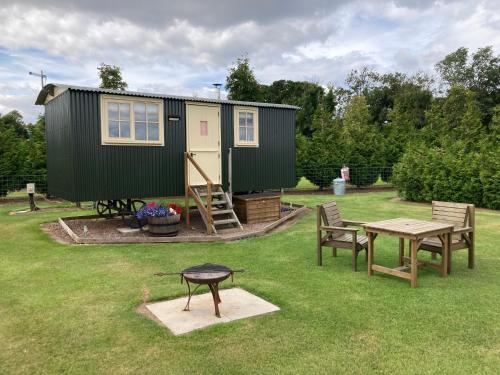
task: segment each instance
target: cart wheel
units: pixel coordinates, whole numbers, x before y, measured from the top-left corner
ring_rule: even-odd
[[[121,200],[115,200],[114,202],[113,200],[113,205],[118,214],[120,215],[125,211],[127,207],[126,208],[126,203],[125,203]]]
[[[134,214],[138,212],[137,211],[146,205],[146,202],[136,199],[138,200],[132,200],[131,205],[131,209]]]
[[[97,212],[100,216],[111,216],[111,209],[110,205],[105,203],[102,201],[98,201],[96,208]],[[109,213],[106,213],[107,212]]]

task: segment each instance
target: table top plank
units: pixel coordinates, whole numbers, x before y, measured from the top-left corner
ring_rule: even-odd
[[[451,232],[454,226],[452,224],[433,221],[427,221],[414,219],[400,218],[393,219],[385,220],[374,222],[370,222],[362,225],[366,232],[381,233],[396,235],[400,235],[406,237],[411,237],[418,239],[437,234]]]

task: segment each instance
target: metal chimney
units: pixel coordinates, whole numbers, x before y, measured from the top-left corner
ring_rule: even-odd
[[[216,88],[217,92],[217,99],[220,99],[221,97],[221,88],[222,84],[220,83],[213,83],[212,85]]]

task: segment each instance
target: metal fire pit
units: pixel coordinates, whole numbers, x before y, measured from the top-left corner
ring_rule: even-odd
[[[189,311],[189,305],[192,297],[198,288],[202,285],[208,285],[209,288],[212,294],[215,308],[215,315],[220,318],[219,305],[221,301],[219,294],[219,283],[230,277],[232,282],[233,276],[235,272],[244,272],[244,270],[233,270],[223,265],[206,263],[206,264],[199,265],[187,268],[179,273],[157,273],[156,276],[173,275],[181,275],[181,284],[185,280],[188,287],[188,301],[183,311]],[[192,291],[190,283],[197,284],[196,286]]]

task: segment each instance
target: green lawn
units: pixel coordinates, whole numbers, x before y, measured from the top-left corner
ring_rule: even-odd
[[[500,212],[477,210],[477,259],[475,271],[466,268],[466,252],[455,253],[453,275],[443,279],[435,270],[421,270],[417,289],[410,289],[408,282],[380,274],[368,278],[364,257],[360,257],[360,272],[351,273],[350,254],[339,250],[339,258],[332,258],[326,250],[324,267],[315,267],[315,216],[311,214],[286,231],[264,237],[229,243],[91,246],[63,245],[54,242],[39,229],[39,224],[58,218],[57,212],[9,216],[8,211],[22,206],[4,206],[0,207],[0,373],[85,373],[203,374],[294,373],[464,373],[500,374]],[[246,268],[250,272],[236,275],[234,284],[258,295],[281,307],[281,312],[216,326],[177,337],[135,311],[146,293],[152,301],[183,296],[187,290],[178,277],[158,278],[151,275],[158,271],[173,271],[202,262],[220,262],[236,268]],[[368,220],[398,217],[429,218],[430,206],[392,202],[395,193],[368,193],[337,197],[345,218]],[[380,237],[377,241],[377,262],[392,266],[397,262],[397,239]],[[287,200],[312,206],[332,198],[327,196],[287,196]]]

